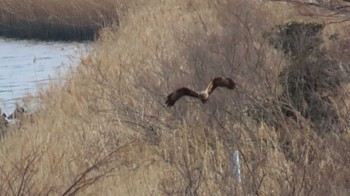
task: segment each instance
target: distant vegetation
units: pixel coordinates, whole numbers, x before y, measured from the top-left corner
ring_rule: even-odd
[[[19,0],[10,1],[4,0],[0,0],[0,36],[12,38],[23,39],[54,40],[72,41],[73,40],[92,40],[98,35],[98,31],[107,26],[118,23],[118,2],[111,0],[106,0],[102,1],[94,0],[76,0],[72,1],[64,0],[27,0],[23,1]]]
[[[147,0],[141,1],[131,1],[125,6],[117,6],[122,10],[118,28],[103,28],[88,56],[82,58],[79,66],[66,77],[64,86],[52,84],[49,89],[38,94],[42,102],[35,115],[24,115],[19,125],[6,127],[5,138],[0,141],[0,195],[350,195],[350,130],[349,41],[348,37],[350,30],[344,23],[328,24],[335,18],[303,17],[299,15],[300,7],[292,7],[288,4],[253,0],[207,1],[199,0],[171,0],[165,1]],[[183,98],[170,109],[165,106],[166,96],[178,87],[187,86],[194,89],[200,89],[216,76],[231,77],[238,84],[234,91],[215,90],[207,103],[203,104],[197,100]],[[231,154],[235,150],[240,151],[242,182],[235,181],[232,174]]]
[[[282,90],[276,101],[280,103],[276,105],[276,102],[265,103],[264,106],[276,109],[283,112],[285,118],[292,118],[297,121],[301,118],[310,120],[310,125],[317,133],[322,134],[329,131],[336,132],[345,130],[346,126],[341,119],[347,118],[348,110],[344,113],[341,108],[347,107],[344,101],[336,102],[333,100],[338,100],[345,95],[342,88],[349,80],[349,76],[341,66],[341,60],[331,57],[322,46],[323,41],[321,37],[321,33],[324,28],[324,24],[310,23],[301,23],[293,22],[274,27],[272,31],[266,34],[266,36],[272,46],[278,50],[283,52],[289,63],[280,73],[278,77]],[[260,119],[265,119],[267,114],[271,118],[276,118],[275,112],[268,114],[265,113]],[[280,122],[278,118],[274,121]]]

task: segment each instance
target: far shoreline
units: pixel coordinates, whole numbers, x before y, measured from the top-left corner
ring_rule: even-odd
[[[53,1],[44,4],[40,1],[32,0],[25,2],[17,0],[9,2],[0,2],[0,37],[18,39],[45,41],[94,41],[98,37],[99,31],[105,27],[115,26],[119,25],[118,4],[113,0],[107,0],[97,3],[93,0],[72,2],[68,1],[57,2]]]
[[[94,41],[99,31],[103,27],[95,26],[78,27],[73,25],[57,24],[30,22],[28,23],[22,22],[20,23],[9,26],[5,24],[0,24],[0,37],[16,39],[47,41]]]

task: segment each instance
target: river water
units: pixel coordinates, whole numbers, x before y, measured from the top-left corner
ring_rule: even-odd
[[[0,39],[0,109],[7,114],[11,113],[15,108],[16,103],[22,105],[22,97],[28,94],[35,94],[38,90],[47,86],[50,81],[61,81],[66,72],[73,68],[78,63],[80,56],[87,53],[88,43],[74,43],[52,42],[24,41]]]

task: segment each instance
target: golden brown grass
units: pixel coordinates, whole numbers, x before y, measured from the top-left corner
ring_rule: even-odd
[[[57,0],[36,0],[14,1],[0,0],[0,18],[1,36],[17,38],[24,38],[59,40],[78,40],[93,39],[95,34],[103,27],[114,23],[118,23],[119,18],[122,14],[125,6],[127,7],[123,0],[119,1],[107,0],[100,1],[94,0],[63,1]]]
[[[47,1],[39,0],[15,1],[9,1],[1,0],[1,14],[2,18],[9,20],[39,20],[44,21],[49,20],[55,22],[62,21],[66,23],[70,23],[73,24],[78,21],[83,21],[82,24],[86,23],[87,24],[92,23],[94,19],[96,23],[99,23],[99,20],[107,19],[115,14],[115,12],[119,5],[115,2],[106,0],[101,2],[92,0],[88,1],[65,1],[51,0]]]
[[[283,128],[273,128],[263,123],[257,123],[249,118],[245,111],[249,104],[276,97],[280,89],[276,81],[277,75],[287,62],[282,55],[267,46],[260,34],[276,23],[273,19],[266,21],[264,17],[273,18],[273,14],[269,14],[254,1],[234,0],[236,1],[173,1],[150,1],[132,2],[122,19],[118,31],[106,27],[100,34],[100,39],[96,41],[90,54],[82,60],[76,71],[67,77],[67,82],[63,87],[53,84],[51,88],[40,94],[42,104],[34,117],[24,119],[21,126],[8,131],[6,139],[1,141],[0,154],[0,195],[69,195],[73,194],[92,195],[261,195],[348,194],[349,166],[349,128],[339,135],[318,136],[306,122],[285,122]],[[232,76],[238,84],[237,90],[232,92],[217,91],[206,105],[188,99],[182,100],[173,108],[165,108],[164,103],[165,96],[178,86],[187,85],[198,88],[217,75]],[[236,183],[232,176],[230,156],[235,149],[241,154],[242,183]]]

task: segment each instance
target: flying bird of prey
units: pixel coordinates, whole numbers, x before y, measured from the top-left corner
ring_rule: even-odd
[[[210,95],[216,88],[217,87],[225,87],[229,89],[234,89],[236,85],[236,83],[230,78],[217,77],[212,80],[204,91],[198,92],[192,90],[188,88],[184,87],[178,89],[167,96],[166,105],[169,107],[173,106],[177,100],[178,100],[183,96],[188,96],[196,98],[201,100],[203,104],[208,100]]]

